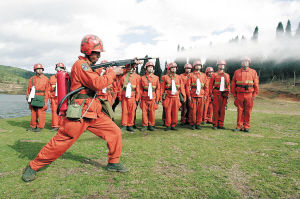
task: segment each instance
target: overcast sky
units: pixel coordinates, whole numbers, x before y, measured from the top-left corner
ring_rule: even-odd
[[[282,21],[285,27],[288,19],[291,19],[293,35],[296,30],[300,19],[300,1],[292,0],[205,0],[119,0],[87,0],[83,1],[69,0],[12,0],[6,1],[2,0],[0,4],[0,65],[9,65],[31,70],[35,63],[42,63],[46,69],[45,72],[54,72],[54,67],[57,62],[64,62],[70,71],[72,65],[80,54],[80,43],[83,36],[87,34],[96,34],[103,40],[105,52],[101,54],[101,59],[110,60],[148,56],[158,56],[165,60],[172,61],[176,56],[177,44],[188,48],[206,48],[211,41],[215,45],[221,45],[237,35],[244,35],[249,41],[253,33],[255,26],[259,26],[259,41],[272,41],[275,37],[275,30],[278,22]],[[198,55],[201,57],[206,55]]]

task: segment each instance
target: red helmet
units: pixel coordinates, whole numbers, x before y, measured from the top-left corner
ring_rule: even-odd
[[[185,63],[184,69],[192,69],[193,68],[191,64],[187,63],[186,65]]]
[[[199,61],[195,61],[193,64],[193,68],[194,67],[198,65],[201,65],[202,67],[202,63],[201,60],[197,60]]]
[[[82,39],[81,46],[81,52],[86,55],[90,55],[92,51],[100,52],[104,52],[103,48],[103,44],[101,39],[98,36],[94,35],[87,35]]]
[[[149,61],[149,62],[146,63],[144,67],[146,70],[148,66],[153,66],[154,68],[154,64],[153,63]]]
[[[205,75],[206,74],[209,72],[214,72],[214,69],[211,67],[207,67],[205,71]]]
[[[37,69],[42,69],[44,72],[44,68],[42,64],[38,63],[34,65],[34,71]]]
[[[251,59],[248,57],[246,56],[242,58],[241,61],[249,61],[249,63],[251,63]]]
[[[66,68],[64,64],[60,62],[58,64],[57,62],[55,69],[57,69],[57,67],[61,68],[65,70]]]
[[[167,70],[171,70],[169,69],[175,67],[177,68],[177,64],[175,62],[171,62],[167,64]]]
[[[226,65],[226,61],[224,60],[218,60],[216,64],[217,66],[220,65]]]

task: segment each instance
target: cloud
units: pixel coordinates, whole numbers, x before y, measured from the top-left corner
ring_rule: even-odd
[[[256,26],[259,26],[259,42],[271,42],[275,37],[275,30],[279,20],[286,24],[287,19],[291,20],[293,34],[300,20],[300,1],[262,0],[230,0],[226,1],[216,0],[207,1],[201,0],[181,0],[177,1],[167,0],[130,0],[124,1],[120,0],[110,1],[98,0],[74,1],[46,0],[42,1],[30,0],[25,1],[19,0],[11,0],[9,1],[1,1],[0,6],[1,17],[0,22],[0,60],[2,65],[11,65],[31,70],[34,64],[39,62],[47,66],[46,72],[54,72],[54,65],[58,62],[63,62],[70,68],[80,53],[79,49],[81,40],[84,35],[92,33],[98,35],[103,41],[106,52],[102,54],[102,58],[107,60],[122,59],[145,55],[154,56],[159,56],[163,59],[161,63],[165,60],[174,60],[177,55],[177,45],[179,44],[185,48],[202,49],[208,48],[210,42],[215,46],[224,46],[229,40],[237,35],[244,35],[249,41]]]

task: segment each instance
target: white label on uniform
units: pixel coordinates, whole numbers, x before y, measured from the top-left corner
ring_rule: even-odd
[[[127,98],[131,98],[131,91],[132,93],[131,83],[129,82],[126,87],[125,97]]]
[[[225,89],[225,79],[226,78],[222,77],[221,78],[220,88],[219,91],[224,91]]]
[[[32,88],[28,98],[28,102],[30,103],[31,101],[35,96],[35,86],[32,86]]]
[[[153,98],[152,89],[152,83],[149,83],[148,90],[148,96],[151,100]]]
[[[200,95],[201,87],[200,79],[198,78],[197,77],[196,84],[196,95]]]
[[[176,88],[175,80],[172,80],[171,83],[171,95],[175,95],[177,91]]]

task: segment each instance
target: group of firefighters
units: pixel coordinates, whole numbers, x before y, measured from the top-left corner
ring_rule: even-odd
[[[154,74],[154,64],[150,61],[145,64],[146,75],[140,76],[136,73],[136,68],[140,61],[136,60],[134,64],[124,67],[111,67],[92,70],[91,66],[97,62],[103,49],[103,42],[96,35],[86,35],[81,41],[81,52],[86,56],[79,56],[72,68],[70,91],[75,90],[83,86],[87,88],[81,90],[74,100],[82,107],[82,117],[78,120],[72,120],[66,117],[57,116],[56,111],[58,103],[57,94],[57,79],[56,75],[51,76],[49,81],[43,74],[44,67],[40,64],[34,64],[35,77],[30,78],[27,93],[27,98],[31,112],[31,120],[29,129],[37,132],[42,130],[45,125],[45,111],[47,107],[48,100],[50,100],[52,111],[52,129],[58,131],[48,144],[43,147],[35,159],[29,163],[22,177],[25,182],[34,180],[37,171],[55,160],[65,152],[80,136],[84,131],[88,130],[107,141],[107,145],[109,149],[107,171],[127,172],[128,168],[120,163],[122,144],[122,135],[121,130],[134,131],[136,109],[139,104],[142,110],[142,131],[148,130],[155,131],[155,112],[158,108],[159,101],[163,107],[163,119],[166,131],[171,130],[177,130],[178,112],[181,106],[181,123],[190,125],[192,129],[200,129],[200,123],[213,123],[213,129],[224,129],[225,108],[227,104],[230,88],[235,100],[234,103],[237,107],[238,111],[236,131],[250,132],[250,118],[254,100],[258,92],[258,77],[256,71],[248,67],[252,61],[247,57],[242,58],[241,68],[235,71],[232,81],[230,83],[230,76],[225,72],[226,60],[218,60],[217,65],[218,71],[214,72],[212,67],[206,68],[205,73],[200,72],[203,66],[200,60],[184,66],[186,72],[180,75],[176,74],[177,66],[175,62],[167,63],[167,74],[160,78]],[[119,101],[122,105],[121,129],[114,123],[112,118],[103,112],[101,100],[105,100],[112,106]],[[43,107],[33,107],[30,101],[35,95],[43,96],[44,103]],[[66,70],[65,65],[59,62],[56,66],[57,71]]]

